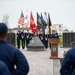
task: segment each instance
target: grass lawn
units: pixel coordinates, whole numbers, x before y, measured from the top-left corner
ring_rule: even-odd
[[[60,38],[60,41],[59,45],[63,45],[63,36],[58,37]]]

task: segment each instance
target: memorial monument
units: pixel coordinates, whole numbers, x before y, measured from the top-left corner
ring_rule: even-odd
[[[44,50],[44,46],[39,37],[38,36],[34,36],[28,45],[28,46],[27,50],[34,51],[43,51]]]

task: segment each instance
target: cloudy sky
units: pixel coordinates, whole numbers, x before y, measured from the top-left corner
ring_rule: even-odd
[[[46,12],[50,13],[51,17],[52,24],[62,24],[67,27],[71,30],[74,30],[75,28],[75,0],[0,0],[0,22],[4,21],[3,20],[3,15],[8,14],[9,16],[9,28],[12,28],[17,27],[18,24],[17,23],[19,16],[20,18],[21,11],[22,9],[25,16],[27,9],[28,11],[28,16],[32,10],[32,12],[36,23],[36,12],[40,13],[41,11],[42,13]]]

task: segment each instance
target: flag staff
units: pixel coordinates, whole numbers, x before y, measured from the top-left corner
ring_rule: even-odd
[[[48,12],[48,24],[49,30],[49,34],[51,34],[51,26],[52,24],[50,18],[50,14]]]

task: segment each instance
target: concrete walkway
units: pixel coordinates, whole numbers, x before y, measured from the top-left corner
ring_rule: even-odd
[[[49,59],[51,52],[49,51],[52,51],[48,48],[49,49],[45,49],[45,51],[28,51],[25,49],[19,49],[22,51],[26,57],[29,63],[30,69],[30,71],[28,75],[60,75],[60,72],[59,71],[61,66],[60,65],[60,61],[57,59]],[[69,48],[60,48],[59,46],[58,51],[58,57],[61,58],[63,57],[63,52],[69,50]]]

